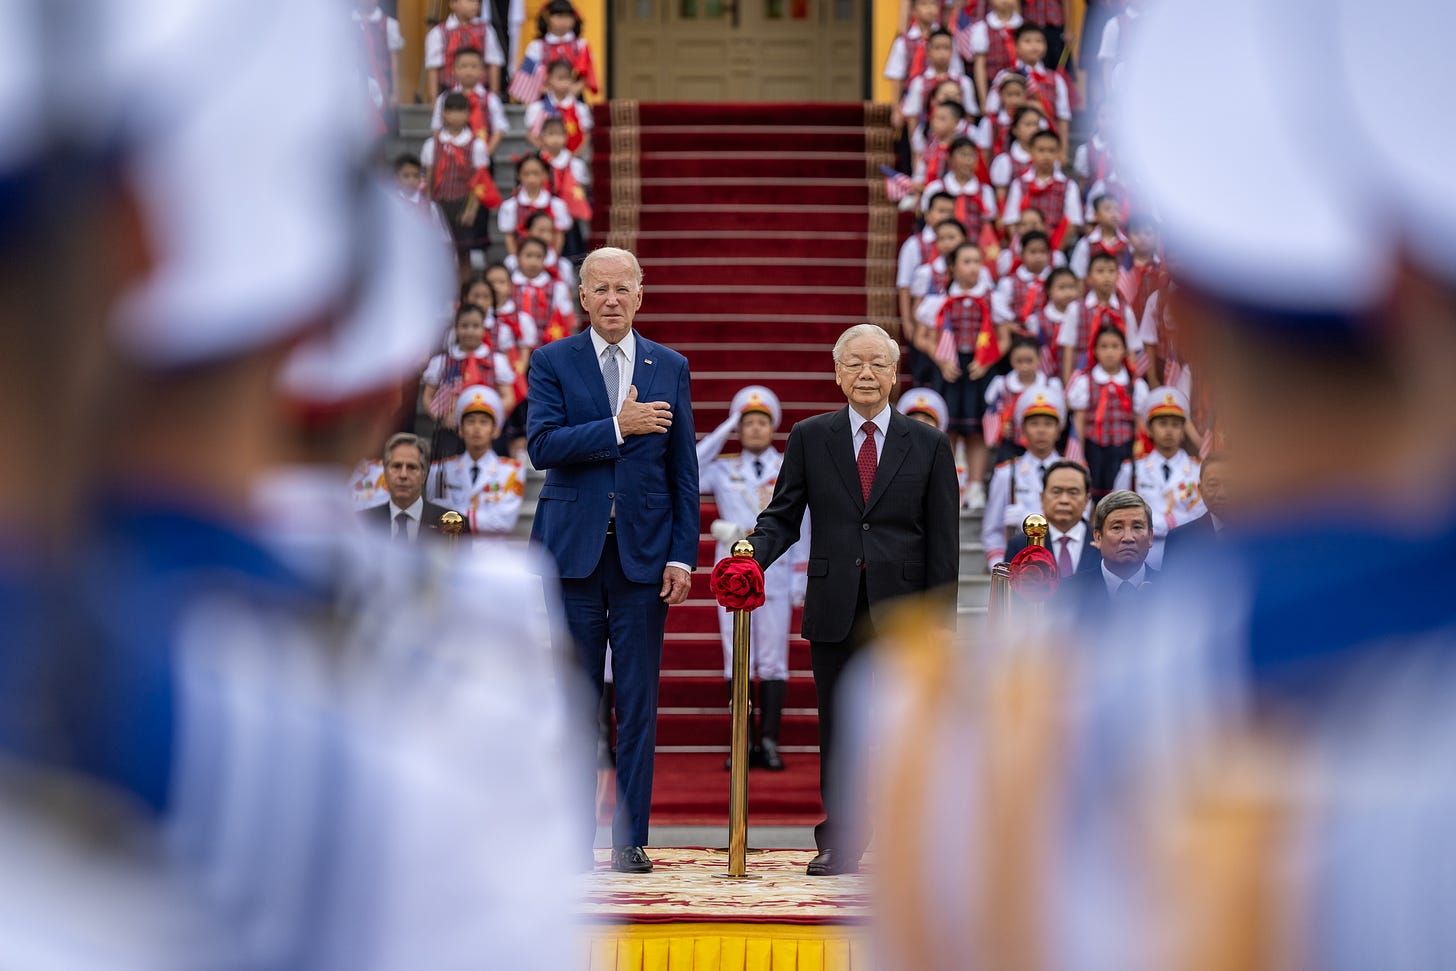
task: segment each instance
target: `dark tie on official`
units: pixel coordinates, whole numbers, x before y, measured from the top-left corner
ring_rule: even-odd
[[[877,427],[874,423],[866,421],[862,427],[865,437],[858,453],[857,464],[863,499],[867,503],[870,495],[877,468],[877,462],[878,458],[875,445],[875,434]]]
[[[1075,572],[1069,549],[1070,537],[1065,535],[1059,538],[1060,550],[1058,556],[1058,564],[1059,576],[1063,578],[1070,576]]]
[[[478,463],[472,465],[471,470],[471,481],[472,485],[477,484],[481,469]]]
[[[755,477],[762,477],[764,465],[762,459],[756,458],[753,463],[753,466]]]
[[[1162,466],[1163,477],[1165,482],[1169,480],[1171,476],[1171,468],[1170,464],[1165,462]]]
[[[409,515],[405,512],[401,511],[395,518],[395,533],[393,538],[396,543],[409,544],[409,530],[408,532]]]
[[[1129,581],[1124,580],[1116,589],[1115,598],[1121,601],[1127,601],[1135,598],[1138,594],[1138,588]]]

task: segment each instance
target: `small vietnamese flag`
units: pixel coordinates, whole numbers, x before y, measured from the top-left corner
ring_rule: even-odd
[[[988,368],[995,365],[1000,359],[1002,355],[997,339],[994,327],[989,320],[983,319],[980,330],[977,335],[974,352],[973,364]]]
[[[502,197],[491,176],[488,166],[483,166],[476,170],[470,181],[469,186],[470,191],[479,201],[481,206],[488,209],[496,209],[502,204]]]

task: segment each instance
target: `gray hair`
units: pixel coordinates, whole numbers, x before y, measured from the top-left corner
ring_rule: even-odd
[[[643,284],[644,274],[640,264],[633,253],[623,248],[606,246],[594,250],[587,255],[580,265],[578,275],[582,287],[597,263],[604,261],[624,260],[630,264],[634,272],[638,288]]]
[[[1139,508],[1144,513],[1148,527],[1152,529],[1152,514],[1150,506],[1138,493],[1128,490],[1115,490],[1106,495],[1097,505],[1094,512],[1094,531],[1100,533],[1107,518],[1112,512],[1124,509]]]
[[[876,325],[866,323],[852,326],[840,335],[833,348],[833,357],[836,364],[843,363],[843,353],[848,343],[858,338],[865,337],[877,338],[885,342],[888,354],[892,364],[898,364],[900,353],[899,344],[882,328]]]
[[[430,449],[429,444],[423,437],[407,432],[401,432],[391,436],[385,444],[383,452],[383,462],[387,467],[392,453],[396,448],[407,445],[415,447],[419,451],[422,467],[428,470],[430,461]]]

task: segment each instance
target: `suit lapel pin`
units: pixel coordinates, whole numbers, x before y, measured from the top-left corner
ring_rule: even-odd
[[[649,365],[653,363],[651,359],[644,359],[644,364]]]

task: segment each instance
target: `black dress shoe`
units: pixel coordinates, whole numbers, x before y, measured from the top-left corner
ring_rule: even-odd
[[[810,876],[824,876],[859,873],[859,861],[857,857],[852,858],[841,851],[827,849],[819,852],[807,866],[806,874]]]
[[[653,865],[641,846],[624,846],[613,848],[611,858],[611,870],[622,873],[647,873],[653,871]]]
[[[776,741],[765,737],[761,742],[761,751],[762,767],[772,771],[785,771],[785,765],[779,753]]]

